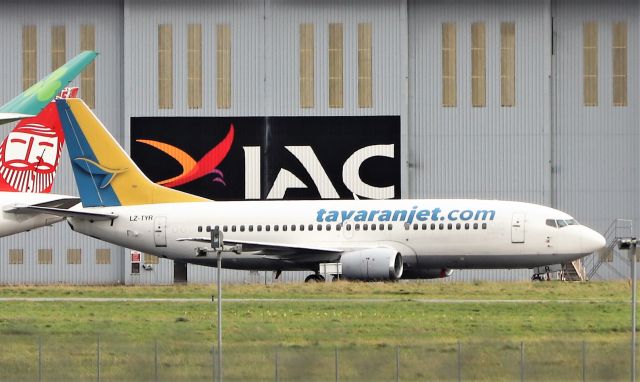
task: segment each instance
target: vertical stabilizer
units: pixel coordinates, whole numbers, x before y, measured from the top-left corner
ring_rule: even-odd
[[[23,119],[17,125],[8,135],[0,146],[0,191],[9,192],[49,193],[52,188],[64,142],[64,136],[55,102],[50,102],[37,116]],[[78,87],[64,89],[58,97],[64,98],[76,98]]]
[[[69,155],[83,206],[88,207],[149,204],[160,203],[195,202],[208,200],[189,194],[160,186],[150,181],[141,171],[81,99],[73,99],[67,100],[61,99],[56,102],[63,129],[66,136]]]
[[[37,115],[53,98],[57,94],[87,66],[96,58],[98,52],[92,51],[83,51],[75,57],[10,101],[0,107],[0,124],[6,123],[27,117]]]

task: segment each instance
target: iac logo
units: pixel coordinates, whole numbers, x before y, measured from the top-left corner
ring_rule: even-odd
[[[208,152],[197,162],[188,154],[184,151],[172,145],[154,140],[138,139],[137,142],[143,143],[154,147],[168,155],[178,162],[182,168],[182,172],[179,175],[157,182],[158,184],[173,188],[190,182],[212,173],[214,174],[213,181],[226,186],[224,179],[224,174],[216,168],[227,156],[234,140],[234,126],[231,124],[229,130],[224,139]]]
[[[388,145],[374,145],[361,148],[347,158],[342,167],[342,180],[351,193],[355,196],[373,199],[389,199],[395,196],[395,186],[378,187],[367,184],[360,176],[360,168],[366,160],[377,156],[382,157],[394,158],[394,144]],[[284,146],[288,151],[300,162],[317,188],[321,199],[338,199],[340,196],[313,150],[310,146]],[[260,175],[255,173],[255,169],[260,169],[261,162],[260,155],[261,151],[260,147],[244,147],[245,163],[245,199],[260,199],[260,184],[251,181]],[[288,189],[301,189],[310,188],[300,178],[287,169],[280,168],[273,185],[267,195],[267,199],[283,199]]]
[[[135,117],[131,119],[131,156],[145,174],[159,184],[214,200],[277,199],[349,199],[355,198],[386,199],[400,197],[400,118],[396,116],[367,116],[311,117]]]

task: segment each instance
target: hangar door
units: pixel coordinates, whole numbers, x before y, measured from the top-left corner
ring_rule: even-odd
[[[514,213],[512,219],[512,224],[511,237],[512,243],[525,243],[525,214],[521,213]]]

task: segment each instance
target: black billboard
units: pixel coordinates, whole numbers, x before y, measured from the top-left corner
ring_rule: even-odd
[[[131,117],[131,156],[144,173],[154,182],[214,200],[274,199],[353,199],[355,194],[360,198],[399,198],[401,194],[400,183],[400,118],[396,116],[384,116],[350,117]]]

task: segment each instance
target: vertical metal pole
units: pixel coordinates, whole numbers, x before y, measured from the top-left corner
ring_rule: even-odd
[[[99,334],[97,338],[96,356],[97,358],[96,359],[97,365],[96,363],[97,371],[97,381],[99,382],[101,378],[100,373],[100,337]]]
[[[335,381],[338,382],[339,380],[339,363],[338,365],[339,359],[338,352],[338,348],[336,345],[335,350]]]
[[[212,366],[212,378],[213,382],[216,382],[216,372],[217,368],[216,363],[216,350],[215,345],[212,345],[211,353],[212,359],[211,358]]]
[[[42,338],[40,335],[38,338],[38,381],[42,381]]]
[[[278,349],[276,346],[275,353],[275,382],[279,382],[279,354]]]
[[[399,382],[400,378],[400,349],[398,344],[396,347],[396,382]]]
[[[582,345],[582,378],[583,382],[586,382],[586,342],[587,341],[583,340]]]
[[[521,341],[520,348],[520,378],[521,382],[525,381],[524,380],[524,343],[525,342]]]
[[[631,362],[631,381],[634,382],[636,381],[636,320],[637,298],[637,293],[636,266],[636,242],[634,237],[629,248],[630,254],[631,267],[632,289],[632,325]]]
[[[155,381],[157,382],[158,380],[158,342],[156,338],[155,340],[154,359],[154,371]]]
[[[461,382],[461,345],[460,341],[458,341],[457,358],[457,370],[458,382]]]
[[[217,308],[217,322],[218,320],[217,335],[218,350],[217,355],[217,378],[218,382],[222,382],[222,297],[221,274],[221,268],[222,252],[218,250],[217,255],[217,291],[218,295]]]

